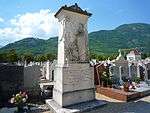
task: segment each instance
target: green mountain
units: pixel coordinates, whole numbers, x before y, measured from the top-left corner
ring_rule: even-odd
[[[125,24],[120,26],[113,30],[102,30],[90,33],[89,34],[89,42],[90,52],[98,54],[108,54],[117,53],[118,49],[135,48],[135,47],[139,48],[144,51],[142,52],[150,53],[150,24],[138,23],[135,23],[131,24]],[[11,49],[17,49],[15,50],[19,53],[31,53],[36,54],[53,53],[57,54],[57,42],[58,38],[56,37],[48,38],[50,39],[46,40],[30,37],[32,38],[26,38],[22,40],[9,44],[1,48],[0,47],[0,52],[5,52]]]
[[[57,42],[58,38],[56,37],[51,38],[47,40],[40,39],[31,37],[27,38],[26,38],[19,41],[17,41],[13,43],[11,43],[1,48],[0,49],[1,54],[2,52],[6,52],[12,49],[14,49],[18,52],[17,53],[21,54],[26,53],[31,53],[37,55],[37,54],[52,53],[56,53],[57,49]]]
[[[132,24],[125,24],[120,26],[113,30],[103,30],[95,32],[89,34],[90,44],[90,49],[95,53],[114,53],[118,51],[118,49],[130,48],[134,48],[136,47],[143,50],[145,52],[150,52],[150,45],[149,47],[150,41],[150,24],[136,23]]]

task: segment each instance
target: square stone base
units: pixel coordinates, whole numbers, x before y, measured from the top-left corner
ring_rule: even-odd
[[[46,99],[46,103],[50,109],[50,112],[53,113],[80,113],[94,109],[102,106],[106,104],[106,102],[104,101],[98,100],[94,100],[90,101],[77,104],[65,107],[62,107],[58,104],[52,99],[48,99],[47,101]]]
[[[90,101],[94,99],[95,99],[95,95],[94,78],[94,71],[93,67],[90,67],[89,63],[72,63],[74,64],[70,64],[63,66],[56,66],[56,77],[56,82],[54,86],[53,93],[53,98],[59,105],[64,107],[65,106],[72,105],[83,102]]]
[[[54,101],[56,101],[60,106],[64,106],[63,107],[72,105],[77,104],[83,102],[90,101],[95,99],[95,89],[93,88],[89,89],[79,90],[68,92],[62,93],[54,89],[53,88]]]

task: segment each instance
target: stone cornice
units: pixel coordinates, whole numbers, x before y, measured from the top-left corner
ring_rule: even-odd
[[[76,4],[69,7],[66,5],[61,7],[58,11],[54,16],[57,17],[57,16],[63,9],[66,10],[78,13],[89,16],[93,15],[92,14],[87,12],[86,10],[82,10],[77,4],[78,3],[74,3]]]

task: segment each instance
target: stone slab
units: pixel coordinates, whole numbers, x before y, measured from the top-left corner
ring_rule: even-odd
[[[140,93],[136,92],[126,92],[122,90],[110,88],[105,87],[101,87],[97,86],[96,88],[96,92],[111,98],[123,101],[127,102],[128,101],[136,98],[139,97]]]
[[[53,95],[57,95],[57,98],[53,98],[58,104],[64,107],[65,106],[71,105],[83,102],[90,101],[95,99],[95,89],[89,89],[81,90],[77,90],[70,92],[63,93],[63,94],[60,92],[55,91],[55,88],[53,91]],[[61,100],[60,102],[61,98],[63,103],[61,105]]]
[[[50,109],[50,112],[55,113],[80,113],[94,109],[102,106],[106,104],[106,101],[98,100],[94,100],[90,101],[77,104],[65,107],[62,107],[56,103],[53,99],[49,99],[45,101],[47,102],[46,103]]]
[[[139,87],[141,88],[137,88],[132,91],[139,92],[142,93],[140,92],[150,91],[150,86],[149,88],[147,87]]]

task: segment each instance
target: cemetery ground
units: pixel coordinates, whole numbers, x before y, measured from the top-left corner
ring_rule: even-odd
[[[125,102],[113,99],[110,98],[100,94],[96,94],[96,98],[102,100],[107,101],[107,104],[101,107],[94,109],[90,111],[84,113],[150,113],[150,96],[146,96],[142,98],[134,100],[127,102]],[[31,111],[26,113],[50,113],[49,110],[45,104],[37,106],[36,106],[32,108],[31,107]],[[11,109],[3,108],[1,110],[0,108],[0,113],[13,113],[12,110],[13,112],[15,108],[9,108]]]

